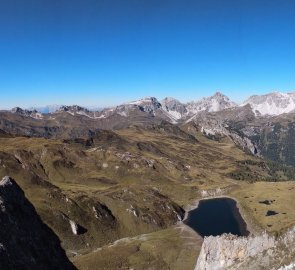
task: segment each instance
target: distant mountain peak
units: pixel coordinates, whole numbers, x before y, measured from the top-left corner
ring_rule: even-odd
[[[75,105],[65,106],[64,105],[60,107],[58,111],[64,111],[79,112],[79,111],[90,112],[87,108],[82,107],[78,105]]]
[[[256,115],[278,115],[295,111],[295,92],[290,93],[272,92],[272,93],[261,95],[253,95],[240,105],[241,106],[248,104],[250,105],[253,111]]]
[[[228,98],[228,97],[224,95],[224,94],[219,91],[216,91],[213,96],[214,97],[224,97]]]
[[[19,107],[16,107],[11,109],[11,112],[16,114],[28,117],[31,117],[37,119],[42,119],[43,117],[41,113],[40,113],[36,110],[31,110],[23,109]]]
[[[143,105],[149,103],[155,104],[160,102],[156,99],[158,98],[152,97],[144,97],[144,98],[134,101],[126,103],[127,104],[139,105]]]
[[[163,103],[174,102],[181,103],[179,100],[172,97],[166,97],[160,102]]]
[[[157,110],[159,110],[162,106],[160,102],[154,97],[146,97],[141,99],[127,103],[117,107],[117,108],[120,107],[122,113],[122,109],[126,108],[126,109],[128,112],[130,108],[129,107],[130,105],[133,106],[137,107],[139,110],[145,112],[155,115]]]
[[[202,111],[214,112],[219,111],[230,108],[236,107],[238,105],[232,101],[225,95],[218,91],[212,96],[208,97],[206,97],[200,100],[187,103],[187,110],[191,113],[189,114],[194,114],[198,113]]]
[[[105,116],[101,114],[103,113],[99,111],[92,111],[84,107],[77,105],[71,105],[69,106],[62,106],[54,113],[60,113],[58,114],[65,112],[73,116],[83,116],[94,119],[105,118]]]
[[[219,91],[218,91],[214,93],[215,94],[208,98],[222,99],[225,100],[230,101],[230,99],[230,98],[221,92]],[[231,101],[233,104],[234,102]]]
[[[37,113],[37,111],[35,110],[31,110],[23,109],[19,107],[15,107],[10,110],[14,113],[22,114],[29,113],[29,114],[33,113]]]
[[[174,98],[170,97],[165,97],[161,102],[163,109],[163,110],[167,112],[174,121],[181,119],[186,113],[187,115],[187,110],[185,104],[182,103],[178,100]]]
[[[226,95],[217,90],[212,96],[202,98],[202,99],[186,103],[183,103],[173,97],[169,96],[160,101],[156,98],[152,96],[145,97],[140,99],[122,104],[114,107],[106,108],[102,110],[96,110],[77,105],[72,105],[68,106],[62,105],[55,105],[44,107],[44,115],[38,109],[23,109],[19,107],[15,107],[10,111],[14,114],[37,119],[53,119],[56,117],[67,117],[67,113],[74,117],[87,117],[93,119],[113,119],[123,121],[122,116],[126,118],[143,119],[149,120],[151,116],[174,123],[178,123],[182,121],[189,121],[202,112],[217,112],[237,107],[237,104],[229,99]],[[278,115],[284,113],[295,112],[295,92],[289,93],[273,92],[265,95],[254,95],[240,105],[240,107],[247,105],[255,115],[261,117],[265,115]]]

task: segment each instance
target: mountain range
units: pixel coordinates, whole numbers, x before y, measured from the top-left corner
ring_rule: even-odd
[[[142,108],[142,110],[151,113],[155,115],[157,109],[163,109],[171,120],[176,121],[197,114],[202,111],[214,112],[236,107],[242,107],[249,104],[251,106],[252,110],[257,116],[278,115],[291,112],[295,110],[295,92],[289,93],[285,93],[275,92],[263,95],[253,95],[240,104],[238,104],[232,101],[226,96],[219,92],[217,92],[212,96],[203,98],[200,100],[183,103],[172,97],[167,97],[160,101],[159,101],[154,97],[148,97],[135,101],[127,103],[111,108],[104,109],[99,107],[83,107],[75,105],[74,106],[56,105],[50,105],[42,107],[33,107],[25,111],[35,111],[44,114],[54,113],[61,110],[75,111],[80,111],[85,110],[86,115],[92,116],[90,112],[99,112],[103,111],[106,113],[100,117],[103,117],[111,112],[120,113],[118,114],[124,115],[131,109],[137,106]]]
[[[240,105],[233,102],[226,96],[218,92],[212,96],[193,102],[183,103],[173,98],[169,97],[159,101],[154,97],[148,97],[113,107],[94,111],[77,105],[67,106],[60,106],[53,112],[44,114],[34,110],[14,108],[10,111],[0,111],[0,129],[11,134],[51,138],[61,138],[65,139],[91,136],[101,130],[117,130],[137,125],[144,126],[161,123],[163,121],[182,127],[193,125],[206,136],[216,140],[227,137],[244,150],[256,155],[265,157],[268,159],[292,165],[295,160],[295,150],[293,134],[295,130],[294,118],[295,114],[295,93],[284,94],[280,93],[272,93],[260,96],[252,96]]]
[[[150,264],[153,269],[194,269],[203,241],[181,224],[187,213],[186,208],[202,197],[223,194],[236,198],[252,224],[273,234],[284,232],[295,224],[294,205],[294,196],[295,162],[295,113],[292,107],[294,95],[273,93],[266,96],[253,96],[241,105],[237,105],[224,95],[218,92],[211,97],[184,104],[174,98],[166,98],[160,101],[153,97],[149,97],[101,110],[94,110],[76,105],[56,107],[52,112],[43,113],[35,109],[15,108],[0,112],[0,178],[5,177],[0,184],[0,208],[4,217],[0,225],[11,229],[13,237],[8,239],[3,231],[0,242],[0,255],[6,270],[13,260],[20,269],[34,269],[34,259],[41,258],[44,264],[55,255],[57,259],[51,263],[62,268],[95,269],[146,269]],[[257,253],[255,259],[249,258],[245,269],[256,269],[265,254]],[[277,257],[283,257],[282,263],[292,263],[292,252],[285,256],[283,248],[275,249]],[[266,211],[275,211],[280,214],[269,217],[265,217]],[[41,241],[48,252],[38,253]],[[20,248],[10,253],[16,241]],[[204,248],[213,245],[206,240]],[[264,244],[254,239],[258,246]],[[36,232],[29,234],[30,228]]]

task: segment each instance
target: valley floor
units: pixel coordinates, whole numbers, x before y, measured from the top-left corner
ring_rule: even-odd
[[[278,235],[295,225],[295,181],[278,182],[256,181],[260,179],[269,180],[273,175],[263,160],[244,152],[227,139],[216,141],[210,139],[191,127],[180,127],[164,124],[160,126],[145,127],[133,127],[115,132],[102,131],[90,139],[72,139],[66,140],[18,137],[0,137],[0,176],[10,175],[24,191],[26,196],[35,207],[42,220],[54,231],[61,241],[62,246],[78,269],[189,269],[194,269],[203,239],[179,221],[185,217],[184,209],[203,197],[228,196],[237,200],[242,214],[248,225],[255,234],[265,230],[272,235]],[[237,176],[242,180],[236,180]]]

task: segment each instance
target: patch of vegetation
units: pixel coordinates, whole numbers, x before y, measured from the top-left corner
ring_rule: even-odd
[[[294,166],[295,162],[295,125],[292,121],[292,123],[274,123],[272,127],[267,129],[267,128],[263,129],[259,134],[250,138],[258,147],[261,151],[261,155],[267,159],[283,164],[291,166]]]
[[[262,181],[275,181],[273,182],[284,181],[295,180],[295,168],[290,166],[285,165],[280,163],[268,160],[264,161],[248,160],[236,162],[240,165],[238,169],[234,171],[227,174],[230,177],[236,180],[242,180],[251,182]],[[255,170],[255,167],[264,170],[267,174],[263,175],[257,173],[257,170]]]
[[[276,234],[280,234],[295,225],[295,214],[294,210],[295,204],[294,196],[295,186],[295,181],[273,182],[256,182],[250,184],[240,180],[240,187],[232,190],[229,194],[238,200],[247,218],[247,221],[255,225],[256,230],[267,231]],[[268,210],[274,211],[280,214],[269,217],[265,215]],[[268,205],[260,202],[268,200],[273,202]]]

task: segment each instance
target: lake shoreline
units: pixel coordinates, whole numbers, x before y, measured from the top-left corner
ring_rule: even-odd
[[[185,214],[183,220],[180,222],[189,227],[185,222],[187,219],[190,211],[194,210],[199,207],[199,202],[204,200],[217,199],[225,198],[234,200],[236,204],[236,207],[241,217],[246,225],[246,229],[249,233],[249,235],[256,235],[257,233],[257,231],[249,220],[243,208],[239,202],[236,198],[228,195],[218,195],[214,196],[211,196],[200,198],[194,201],[193,202],[193,203],[188,205],[184,208],[185,212]]]

